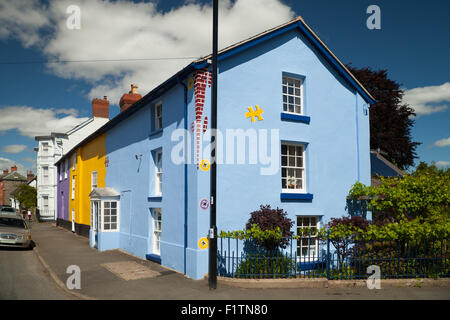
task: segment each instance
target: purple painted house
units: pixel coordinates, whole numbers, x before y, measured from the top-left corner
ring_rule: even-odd
[[[69,208],[70,186],[69,163],[66,159],[66,161],[61,163],[57,168],[57,173],[58,171],[57,178],[57,221],[70,221]],[[70,228],[70,226],[65,226],[63,227]]]

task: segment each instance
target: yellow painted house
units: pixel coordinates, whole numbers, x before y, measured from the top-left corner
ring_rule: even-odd
[[[89,195],[95,187],[101,188],[105,187],[106,168],[105,163],[106,148],[105,143],[107,134],[103,134],[82,145],[73,151],[68,156],[70,160],[70,183],[69,190],[70,194],[69,207],[70,218],[72,222],[72,231],[82,235],[89,236],[90,220],[91,220],[90,209],[90,199]]]

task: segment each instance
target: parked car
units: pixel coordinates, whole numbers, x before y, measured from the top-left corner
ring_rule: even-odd
[[[29,248],[31,244],[31,230],[26,222],[21,216],[17,215],[2,215],[0,218],[0,246],[13,247]]]
[[[16,209],[13,208],[9,206],[0,206],[0,215],[13,215],[17,214],[17,213]]]

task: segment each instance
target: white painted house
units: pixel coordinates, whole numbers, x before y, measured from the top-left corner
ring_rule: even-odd
[[[64,155],[85,138],[109,121],[109,102],[105,96],[104,99],[93,99],[92,104],[92,117],[75,127],[64,133],[57,133],[53,132],[48,135],[40,136],[36,136],[34,140],[38,141],[38,146],[33,149],[37,152],[37,170],[36,174],[37,202],[40,218],[43,220],[56,220],[57,196],[57,168],[54,164]],[[67,167],[71,164],[66,161],[60,165]]]

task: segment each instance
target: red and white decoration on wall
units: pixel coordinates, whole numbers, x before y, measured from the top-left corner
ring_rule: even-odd
[[[196,135],[197,155],[196,161],[197,165],[197,169],[199,169],[199,160],[200,138],[201,132],[205,133],[207,129],[208,121],[206,115],[203,122],[203,129],[202,127],[203,107],[204,109],[205,98],[206,86],[211,87],[212,76],[210,71],[206,69],[201,69],[196,71],[194,75],[194,88],[195,108],[195,112],[196,116],[195,121],[195,131]]]

